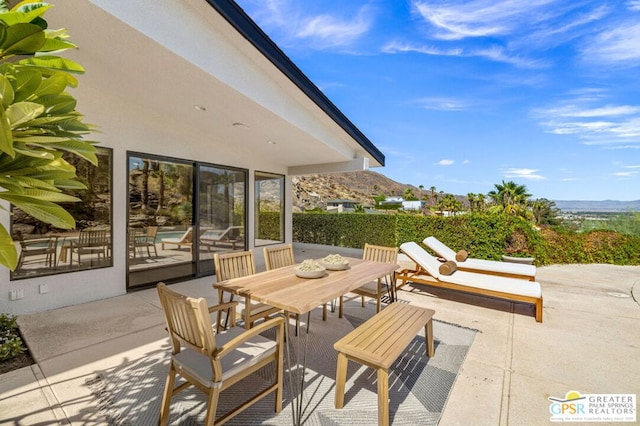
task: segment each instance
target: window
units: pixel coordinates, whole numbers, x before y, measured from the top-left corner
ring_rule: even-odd
[[[98,167],[85,160],[69,154],[64,154],[63,158],[75,167],[78,179],[87,186],[86,190],[65,191],[81,199],[81,202],[65,204],[61,205],[76,219],[76,229],[72,230],[57,229],[26,214],[16,207],[12,208],[11,232],[20,250],[18,265],[15,271],[11,273],[11,280],[112,266],[112,243],[111,239],[112,219],[112,149],[97,147]]]
[[[255,172],[255,246],[265,245],[284,242],[284,176],[280,175],[262,172]]]

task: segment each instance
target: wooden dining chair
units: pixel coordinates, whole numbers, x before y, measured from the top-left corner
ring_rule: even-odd
[[[295,261],[292,244],[284,244],[286,245],[270,246],[263,248],[266,270],[270,270],[294,265]],[[299,314],[291,314],[296,319],[296,335],[298,335],[299,330],[300,318]],[[327,317],[327,305],[323,304],[323,321],[326,321]],[[309,328],[309,317],[307,323],[307,332]]]
[[[387,276],[366,284],[352,291],[352,292],[361,296],[361,303],[363,308],[365,305],[365,297],[375,298],[377,303],[376,312],[380,312],[381,308],[381,302],[384,292],[382,288],[383,284],[382,281],[383,279],[390,301],[393,301],[395,296],[395,272]],[[389,247],[373,245],[365,243],[363,255],[364,260],[374,261],[388,263],[397,263],[398,249],[395,247]]]
[[[295,264],[295,262],[292,244],[287,244],[283,245],[263,247],[264,255],[266,270],[271,270],[287,266],[291,266]]]
[[[137,237],[135,241],[136,248],[146,248],[147,253],[150,258],[151,256],[151,248],[154,252],[156,258],[158,255],[156,241],[159,226],[147,226],[145,233]]]
[[[222,253],[214,253],[214,264],[217,283],[231,279],[252,275],[256,273],[255,260],[254,262],[253,251],[247,251]],[[247,329],[251,328],[256,320],[269,318],[272,315],[280,311],[280,309],[256,301],[252,301],[250,297],[245,297],[244,303],[239,310],[239,315],[243,317]],[[218,300],[222,303],[224,300],[224,290],[218,288]]]
[[[249,330],[235,326],[235,302],[208,307],[204,298],[191,298],[178,293],[170,289],[163,283],[159,283],[157,289],[164,312],[171,343],[171,352],[170,363],[161,405],[159,424],[164,426],[168,423],[171,400],[174,395],[192,385],[208,395],[205,425],[222,424],[271,393],[275,393],[274,409],[276,413],[281,412],[283,395],[283,380],[284,322],[283,318],[275,318],[264,322]],[[274,363],[273,379],[267,388],[252,396],[246,401],[239,401],[235,408],[216,419],[219,394],[226,389],[270,363]],[[214,334],[210,314],[230,310],[231,329]],[[260,335],[269,329],[275,329],[275,341]],[[175,387],[176,375],[181,375],[185,382]]]
[[[27,257],[38,257],[39,262],[42,262],[47,267],[53,267],[56,263],[57,237],[48,237],[32,239],[25,239],[23,235],[20,231],[16,231],[16,235],[18,239],[21,248],[16,270],[21,269],[26,260]]]

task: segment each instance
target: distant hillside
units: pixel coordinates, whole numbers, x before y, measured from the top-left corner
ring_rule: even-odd
[[[413,185],[399,183],[379,173],[371,171],[350,172],[315,175],[294,176],[292,180],[293,211],[296,212],[325,207],[327,200],[343,199],[354,200],[365,206],[371,206],[375,204],[374,197],[383,194],[387,196],[402,195],[407,189],[411,189],[415,197],[422,199],[422,195],[431,193],[427,188],[421,189]],[[459,200],[464,203],[465,197],[455,196]],[[429,200],[427,206],[433,201]]]
[[[296,212],[325,207],[328,200],[343,199],[354,200],[365,206],[374,206],[374,197],[381,194],[387,196],[402,195],[409,187],[417,198],[430,193],[428,188],[420,189],[414,185],[399,183],[377,172],[369,171],[359,171],[355,172],[335,173],[330,174],[294,176],[292,180],[292,193],[293,211]],[[640,200],[632,201],[618,201],[614,200],[596,201],[564,200],[554,200],[557,207],[564,212],[617,212],[640,211]],[[466,196],[454,195],[462,204],[467,204]],[[431,205],[433,200],[429,199],[426,205]]]
[[[420,191],[416,186],[399,183],[379,173],[370,171],[356,171],[358,172],[337,173],[318,175],[293,176],[293,212],[308,210],[318,207],[325,208],[327,200],[344,199],[355,200],[366,206],[374,205],[374,196],[382,194],[389,195],[402,195],[407,188],[411,188],[417,197]]]
[[[554,200],[557,207],[561,210],[567,212],[626,212],[631,211],[640,212],[640,200],[630,201],[618,201],[614,200],[592,201],[565,200]]]

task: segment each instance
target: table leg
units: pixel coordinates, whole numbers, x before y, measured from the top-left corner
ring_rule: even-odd
[[[432,321],[433,320],[429,319],[425,326],[425,335],[427,351],[427,354],[430,358],[434,356],[435,348],[434,350],[433,328]]]

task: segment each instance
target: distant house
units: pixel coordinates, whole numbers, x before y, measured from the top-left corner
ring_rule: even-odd
[[[330,212],[350,212],[354,210],[356,206],[360,204],[358,201],[346,199],[335,199],[331,200],[326,200],[326,210]]]
[[[425,203],[424,201],[418,200],[413,200],[409,201],[402,201],[402,208],[403,210],[412,211],[420,211],[424,207]]]
[[[384,203],[390,203],[388,204],[395,203],[402,203],[404,200],[405,199],[401,196],[388,196],[387,198],[386,196]]]

